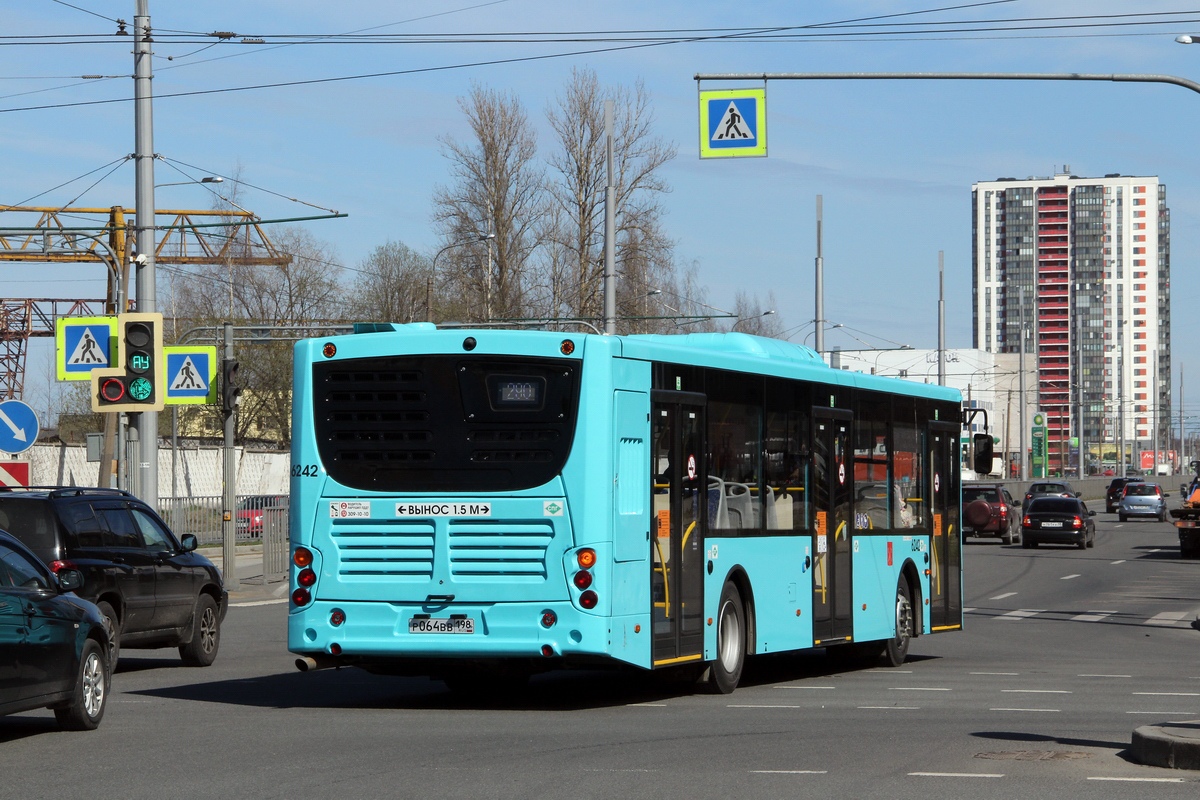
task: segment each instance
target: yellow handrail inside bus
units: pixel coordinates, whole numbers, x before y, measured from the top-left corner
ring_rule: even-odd
[[[689,538],[696,526],[696,521],[693,521],[688,527],[683,537],[682,546],[686,547]]]
[[[669,587],[669,583],[665,559],[662,550],[661,545],[656,536],[654,543],[658,553],[660,567],[657,569],[662,573],[664,592],[664,602],[661,604],[655,603],[656,608],[661,605],[664,608],[665,616],[668,620],[670,616]]]

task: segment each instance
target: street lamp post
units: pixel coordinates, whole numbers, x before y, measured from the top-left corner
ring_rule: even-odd
[[[125,488],[122,480],[123,468],[125,461],[123,428],[124,413],[119,411],[114,419],[111,414],[105,415],[105,427],[98,478],[98,486],[110,489],[114,434],[116,439],[116,462],[117,488]],[[93,241],[107,252],[107,258],[101,256],[101,260],[110,272],[116,296],[115,313],[121,314],[126,312],[127,287],[121,277],[120,258],[109,244],[97,235],[75,232],[74,235]],[[51,247],[49,232],[43,234],[42,251],[48,255],[55,252]],[[75,250],[61,252],[80,252]]]
[[[768,310],[761,313],[745,317],[738,318],[731,326],[731,331],[736,331],[738,324],[751,320],[757,320],[767,316],[776,314],[776,310]]]
[[[820,334],[814,342],[814,346],[817,350],[818,354],[822,353],[824,334],[823,329]],[[806,347],[810,337],[817,333],[817,329],[805,335],[802,342]],[[836,323],[828,326],[827,330],[831,330],[844,327],[844,323]],[[818,328],[823,327],[819,321]]]
[[[440,256],[451,249],[485,241],[488,242],[489,254],[488,279],[488,290],[490,295],[490,279],[491,267],[490,263],[491,241],[496,238],[494,233],[479,234],[476,239],[449,243],[436,252],[431,262],[430,274],[427,278],[427,322],[433,322],[432,307],[432,285],[436,270],[437,261]],[[490,308],[488,314],[490,318]]]

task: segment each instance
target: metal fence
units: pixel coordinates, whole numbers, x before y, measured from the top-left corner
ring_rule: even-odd
[[[159,499],[159,514],[178,538],[188,534],[195,535],[200,544],[220,544],[223,540],[223,496],[195,496]],[[237,544],[256,543],[264,539],[264,533],[270,526],[277,539],[280,535],[286,551],[288,496],[284,495],[241,495],[233,511]]]

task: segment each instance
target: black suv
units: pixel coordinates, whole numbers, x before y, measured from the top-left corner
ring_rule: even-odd
[[[125,491],[103,489],[39,487],[0,492],[0,526],[22,541],[55,571],[73,568],[83,573],[84,583],[76,594],[96,604],[109,628],[109,665],[115,670],[120,648],[155,648],[177,645],[185,665],[208,666],[216,659],[220,638],[220,627],[229,603],[219,571],[208,559],[196,553],[197,537],[185,534],[181,543],[148,505]]]
[[[1128,476],[1124,477],[1117,477],[1112,480],[1106,490],[1106,513],[1115,513],[1119,506],[1124,493],[1124,489],[1127,484],[1137,482],[1143,482],[1143,478],[1139,476]]]

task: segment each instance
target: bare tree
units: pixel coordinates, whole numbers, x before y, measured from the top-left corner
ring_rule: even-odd
[[[730,320],[729,329],[761,336],[779,338],[783,331],[782,320],[776,312],[774,292],[768,292],[765,308],[756,295],[751,296],[741,289],[735,294],[734,319]]]
[[[289,264],[268,266],[227,263],[202,266],[184,276],[174,276],[171,302],[179,331],[194,327],[217,326],[227,320],[242,328],[262,324],[262,336],[253,342],[236,344],[240,363],[238,381],[245,387],[238,413],[237,438],[276,440],[281,446],[290,442],[291,364],[291,344],[271,339],[270,328],[344,317],[344,301],[339,279],[341,268],[329,247],[303,228],[289,227],[275,233],[276,248],[292,256]],[[219,435],[222,426],[218,409],[208,406],[193,406],[179,412],[185,429],[208,435]]]
[[[353,299],[350,306],[356,316],[364,320],[405,323],[430,319],[432,296],[431,288],[432,270],[429,258],[423,256],[402,243],[390,241],[377,247],[360,264],[351,295]]]
[[[554,209],[554,225],[547,235],[553,243],[553,259],[547,263],[549,281],[568,281],[566,286],[557,286],[546,295],[559,305],[552,310],[557,314],[598,319],[602,314],[604,206],[607,165],[604,120],[605,100],[614,101],[614,172],[617,237],[615,249],[627,301],[636,305],[655,284],[669,279],[673,271],[671,264],[672,244],[659,227],[663,211],[659,197],[670,189],[657,172],[677,154],[675,148],[654,135],[649,95],[640,81],[631,89],[620,87],[604,90],[592,70],[576,70],[556,105],[546,111],[559,145],[549,161],[556,179],[548,186]]]
[[[537,139],[522,105],[516,97],[475,85],[469,97],[458,101],[471,127],[472,141],[464,144],[447,137],[440,139],[444,154],[450,161],[454,185],[436,190],[434,219],[446,243],[453,245],[463,243],[438,277],[440,292],[468,300],[475,319],[523,316],[527,263],[539,243],[537,235],[544,210],[543,171],[536,161]]]

